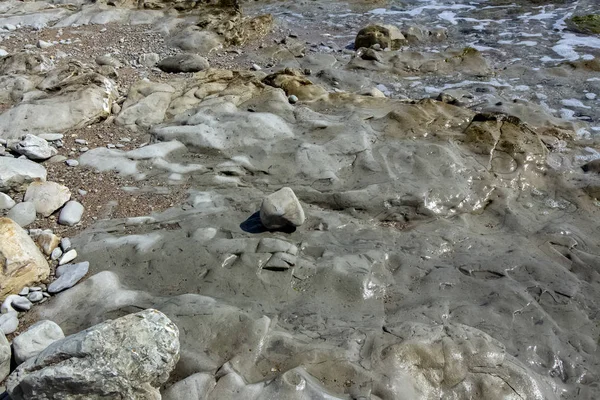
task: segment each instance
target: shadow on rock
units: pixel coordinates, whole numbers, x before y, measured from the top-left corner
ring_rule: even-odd
[[[245,232],[250,233],[260,233],[277,231],[287,233],[292,233],[296,231],[296,227],[292,226],[291,225],[276,229],[269,229],[265,227],[261,221],[260,216],[260,211],[257,211],[240,224],[240,228]]]

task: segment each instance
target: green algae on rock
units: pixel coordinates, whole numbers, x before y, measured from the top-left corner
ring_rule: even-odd
[[[600,14],[591,14],[587,15],[575,16],[568,20],[567,19],[567,24],[571,30],[582,33],[591,34],[600,34]]]

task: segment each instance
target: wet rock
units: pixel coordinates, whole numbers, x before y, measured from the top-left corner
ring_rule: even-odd
[[[38,245],[46,255],[50,256],[53,252],[60,244],[60,238],[56,235],[49,231],[44,231],[35,239]]]
[[[12,207],[7,214],[8,219],[9,218],[22,227],[26,227],[36,221],[36,214],[35,205],[31,202],[21,202]]]
[[[45,181],[47,174],[46,169],[42,166],[34,162],[24,159],[20,159],[4,157],[0,157],[0,191],[17,190],[35,180]]]
[[[290,95],[288,98],[289,103],[292,104],[296,104],[298,101],[299,100],[297,96],[295,95]]]
[[[57,154],[57,151],[54,147],[50,146],[46,140],[31,134],[27,134],[18,141],[10,144],[10,149],[17,153],[23,155],[32,160],[45,160]]]
[[[71,192],[67,187],[54,182],[33,182],[28,187],[24,197],[25,201],[31,201],[35,206],[36,212],[45,217],[49,216],[65,204],[71,198]]]
[[[74,260],[77,256],[77,253],[75,249],[72,249],[64,253],[59,262],[59,265],[62,265]]]
[[[197,54],[186,53],[168,57],[160,61],[156,66],[165,72],[173,73],[186,72],[196,72],[208,69],[209,67],[209,61]]]
[[[3,333],[5,335],[11,334],[17,330],[19,323],[18,316],[17,312],[9,312],[4,314],[0,314],[0,333]]]
[[[583,15],[575,16],[567,20],[567,26],[572,30],[576,32],[587,34],[600,34],[600,14],[591,14],[587,15]]]
[[[155,66],[160,60],[160,56],[156,53],[147,53],[140,55],[138,62],[143,66],[146,67],[150,68]]]
[[[2,381],[8,376],[10,372],[11,356],[11,348],[10,344],[3,333],[0,332],[0,381]]]
[[[80,222],[84,212],[84,206],[76,201],[68,201],[59,214],[58,224],[72,226]]]
[[[59,340],[64,339],[65,336],[61,328],[54,322],[47,320],[43,320],[34,324],[28,329],[13,339],[12,343],[14,356],[16,364],[19,365],[31,358],[37,355],[51,344]]]
[[[269,229],[277,229],[289,226],[297,227],[303,224],[305,220],[305,215],[300,203],[292,189],[288,187],[285,187],[263,199],[260,210],[260,219],[264,226]]]
[[[49,265],[40,251],[24,229],[8,218],[0,218],[0,298],[4,298],[8,294],[17,292],[22,288],[36,282],[46,279],[49,273]]]
[[[383,49],[389,48],[394,50],[398,49],[407,42],[405,38],[398,28],[390,25],[370,25],[360,30],[357,35],[355,41],[355,49],[358,49],[362,47],[367,48],[377,44]]]
[[[21,364],[10,376],[6,385],[12,400],[21,400],[35,398],[53,400],[83,397],[93,399],[113,396],[116,392],[121,398],[134,399],[160,399],[160,394],[157,388],[167,380],[179,358],[179,333],[177,327],[163,314],[158,311],[150,309],[97,325],[53,343],[36,356]]]
[[[48,286],[48,292],[52,294],[57,293],[72,287],[86,275],[89,269],[89,262],[85,261],[77,264],[67,264],[59,266],[56,271],[57,279]]]
[[[14,200],[9,196],[4,193],[0,192],[0,211],[4,210],[8,210],[10,209],[16,204]]]

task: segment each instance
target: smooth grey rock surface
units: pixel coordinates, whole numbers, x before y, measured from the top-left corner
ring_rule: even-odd
[[[16,190],[29,183],[35,180],[45,181],[48,173],[44,167],[32,161],[26,159],[22,159],[5,157],[0,157],[0,191],[4,192],[11,189]]]
[[[61,239],[60,244],[61,249],[65,252],[71,249],[72,245],[70,238],[66,237],[65,237]]]
[[[75,249],[71,249],[63,254],[64,255],[60,258],[59,265],[62,265],[67,263],[73,260],[77,257],[77,252]]]
[[[11,208],[16,204],[15,202],[11,197],[4,193],[0,192],[0,211],[3,210],[7,210]]]
[[[303,224],[305,220],[305,215],[302,207],[300,203],[292,189],[288,187],[284,187],[278,191],[266,197],[263,201],[260,210],[260,219],[264,226],[269,229],[277,229],[289,226],[297,227]]]
[[[71,192],[66,186],[53,182],[33,182],[28,187],[23,200],[32,202],[35,206],[36,212],[45,217],[49,216],[65,204],[71,198]]]
[[[11,356],[11,346],[4,334],[5,333],[0,332],[0,382],[4,380],[8,376],[10,372]]]
[[[17,204],[9,210],[6,216],[16,222],[20,227],[25,227],[36,221],[36,211],[34,203],[25,201]]]
[[[17,330],[19,324],[18,315],[16,312],[9,312],[4,314],[0,314],[0,331],[5,335],[11,334]]]
[[[51,283],[48,287],[48,292],[52,294],[60,292],[73,286],[86,275],[89,269],[89,262],[85,261],[77,264],[67,264],[59,266],[56,271],[56,275],[58,279]]]
[[[58,223],[64,225],[72,226],[80,222],[84,212],[84,206],[80,203],[76,201],[72,200],[72,201],[67,202],[59,214]]]
[[[64,338],[65,336],[61,328],[57,324],[52,321],[47,320],[43,320],[34,324],[25,331],[13,339],[12,343],[15,361],[18,366],[28,359],[37,355],[52,343]]]
[[[83,398],[90,399],[112,398],[133,399],[161,399],[157,387],[166,381],[179,358],[179,330],[164,314],[156,310],[149,309],[138,313],[128,315],[111,321],[107,321],[53,343],[37,355],[21,364],[10,376],[6,383],[8,392],[13,400],[37,399],[51,400]]]
[[[162,59],[156,66],[165,72],[173,73],[186,72],[196,72],[208,69],[210,66],[207,59],[196,54],[186,53],[176,55]]]
[[[46,160],[58,153],[56,149],[48,144],[48,141],[32,134],[27,134],[19,140],[10,144],[10,149],[17,153],[25,156],[29,159],[36,161]]]
[[[43,293],[40,291],[34,291],[36,292],[32,292],[27,295],[27,299],[33,303],[35,303],[41,301],[43,298]]]

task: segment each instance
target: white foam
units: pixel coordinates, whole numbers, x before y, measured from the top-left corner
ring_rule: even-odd
[[[588,109],[592,107],[586,106],[579,100],[577,99],[564,99],[560,101],[564,106],[573,107],[584,108]]]
[[[571,33],[564,33],[562,39],[558,41],[556,45],[552,47],[553,51],[561,56],[565,59],[572,61],[576,60],[580,58],[579,54],[575,51],[574,47],[585,47],[597,49],[600,49],[600,38],[597,38],[589,36],[581,36]]]
[[[522,45],[530,47],[537,46],[538,44],[538,42],[534,41],[523,41],[516,43],[518,45]]]

